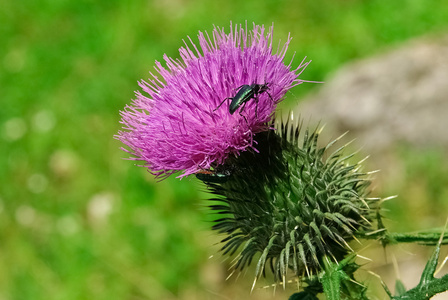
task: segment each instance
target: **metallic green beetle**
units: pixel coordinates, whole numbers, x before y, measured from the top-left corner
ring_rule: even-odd
[[[266,82],[263,84],[259,84],[243,85],[237,88],[238,90],[237,94],[233,97],[228,97],[224,99],[214,111],[216,111],[226,100],[231,99],[231,104],[230,102],[229,111],[232,115],[241,105],[243,106],[240,111],[240,115],[248,101],[252,99],[256,100],[255,114],[258,119],[257,113],[258,107],[258,97],[261,93],[266,92],[273,101],[271,95],[266,91],[270,90]]]

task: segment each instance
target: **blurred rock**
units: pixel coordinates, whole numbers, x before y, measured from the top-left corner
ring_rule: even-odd
[[[350,137],[355,137],[359,145],[363,146],[366,153],[374,153],[388,150],[396,141],[408,143],[418,147],[441,147],[448,148],[448,35],[443,37],[420,39],[408,42],[401,47],[376,56],[349,64],[338,71],[323,84],[319,92],[309,97],[299,104],[297,111],[305,120],[311,119],[311,124],[320,121],[327,125],[324,131],[334,136],[350,130]]]

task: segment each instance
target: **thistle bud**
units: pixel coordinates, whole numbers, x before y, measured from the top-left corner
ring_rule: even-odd
[[[344,146],[334,149],[335,140],[324,147],[318,147],[319,130],[310,131],[301,129],[301,125],[287,122],[277,126],[277,130],[259,133],[255,136],[258,152],[247,151],[229,160],[221,169],[230,173],[226,181],[221,183],[206,182],[212,193],[218,196],[212,200],[218,203],[210,206],[217,214],[225,216],[216,220],[213,229],[224,235],[222,250],[225,255],[236,255],[234,269],[242,271],[257,256],[256,279],[265,272],[265,266],[269,263],[277,282],[284,282],[289,269],[299,278],[308,277],[323,270],[323,257],[331,257],[336,263],[353,251],[349,244],[359,232],[369,231],[377,205],[377,200],[367,198],[369,184],[368,173],[362,173],[360,164],[351,164],[347,161],[354,155],[343,155]]]

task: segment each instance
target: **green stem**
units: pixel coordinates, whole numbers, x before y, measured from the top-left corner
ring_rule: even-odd
[[[323,287],[324,293],[326,296],[327,300],[340,300],[341,280],[342,275],[339,268],[339,265],[330,261],[328,257],[324,257],[325,266],[325,270],[322,275],[321,282]]]
[[[433,231],[429,232],[400,233],[389,232],[385,230],[381,230],[383,231],[378,231],[372,234],[368,233],[359,235],[359,237],[366,239],[373,239],[380,240],[385,245],[389,244],[406,243],[413,243],[415,242],[426,245],[436,245],[438,242],[443,231],[437,232]],[[448,235],[442,239],[442,244],[448,244]]]
[[[359,266],[353,262],[357,254],[353,253],[340,262],[336,263],[332,261],[326,256],[323,260],[325,269],[320,278],[321,283],[327,300],[355,299],[364,300],[368,299],[365,294],[365,287],[354,280],[353,273]]]

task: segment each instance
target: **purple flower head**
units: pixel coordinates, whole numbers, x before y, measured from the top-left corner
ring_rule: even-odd
[[[296,69],[282,62],[291,39],[289,35],[285,44],[279,46],[274,53],[272,44],[273,26],[266,30],[264,26],[253,25],[253,29],[249,30],[241,25],[233,27],[231,23],[229,35],[225,33],[223,28],[215,27],[211,36],[206,33],[199,32],[199,48],[191,41],[179,50],[181,59],[173,59],[164,55],[164,59],[167,67],[156,61],[156,74],[150,73],[151,79],[138,82],[144,93],[136,92],[136,99],[121,112],[123,131],[119,131],[117,138],[130,148],[127,152],[133,155],[131,159],[143,161],[150,172],[158,176],[166,176],[182,170],[181,177],[219,166],[231,155],[238,155],[242,151],[252,149],[256,151],[255,134],[270,129],[269,125],[276,107],[288,90],[303,82],[298,77],[310,62],[303,62]],[[241,104],[232,115],[229,111],[229,106],[233,98],[240,90],[254,91],[246,86],[255,85],[267,86]]]

